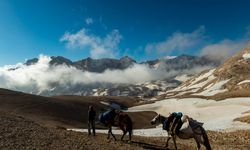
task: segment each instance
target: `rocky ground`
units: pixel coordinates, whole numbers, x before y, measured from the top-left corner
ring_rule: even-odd
[[[164,147],[166,139],[162,137],[157,138],[153,137],[136,137],[134,136],[131,143],[129,143],[126,141],[123,142],[119,140],[118,141],[110,140],[106,139],[106,135],[99,134],[95,137],[89,136],[85,133],[79,133],[71,131],[67,131],[63,129],[50,128],[42,126],[35,122],[20,116],[0,112],[0,149],[66,149],[130,149],[168,149]],[[250,148],[250,131],[239,131],[231,133],[207,132],[213,149],[223,150],[234,149],[244,149],[246,150]],[[195,144],[194,140],[183,140],[177,139],[178,147],[180,149],[195,149]],[[169,149],[173,149],[172,141],[170,141]]]

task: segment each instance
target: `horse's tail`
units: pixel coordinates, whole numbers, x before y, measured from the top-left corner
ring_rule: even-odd
[[[207,134],[205,130],[201,125],[200,128],[203,136],[204,142],[204,144],[206,148],[206,150],[212,150],[209,140]]]

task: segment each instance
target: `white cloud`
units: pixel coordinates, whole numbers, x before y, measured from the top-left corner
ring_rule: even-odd
[[[222,62],[226,59],[233,55],[239,51],[246,46],[247,42],[247,40],[245,39],[237,40],[235,41],[227,39],[223,39],[225,40],[220,41],[217,43],[212,44],[204,46],[200,51],[200,55],[203,56],[205,56],[213,60],[219,61]]]
[[[50,65],[49,63],[51,59],[49,56],[40,55],[38,63],[28,66],[20,63],[16,65],[0,67],[0,87],[15,90],[31,93],[39,93],[43,91],[49,90],[54,88],[55,86],[60,89],[70,89],[76,87],[84,87],[89,84],[104,83],[123,83],[132,84],[141,83],[153,80],[159,79],[163,79],[180,74],[180,72],[174,70],[166,72],[165,70],[156,70],[146,65],[142,64],[136,64],[132,67],[128,68],[124,70],[107,70],[102,73],[97,73],[79,70],[74,67],[72,67],[65,65],[56,65],[58,66]],[[183,72],[188,73],[193,73],[208,68],[201,67],[197,67],[189,70],[182,70]]]
[[[53,88],[55,82],[58,86],[68,88],[66,87],[77,85],[82,85],[98,83],[140,83],[145,81],[149,81],[155,79],[162,78],[163,73],[161,75],[154,70],[150,68],[146,65],[142,65],[136,64],[132,67],[124,70],[107,70],[102,73],[97,73],[85,71],[85,72],[79,70],[74,67],[70,67],[65,65],[51,66],[49,63],[51,59],[49,56],[40,55],[38,63],[28,66],[24,65],[20,63],[16,65],[0,67],[0,87],[5,88],[27,92],[31,93],[32,92],[39,92]],[[14,71],[13,68],[17,68]]]
[[[89,25],[94,23],[94,20],[91,18],[86,18],[85,21],[86,24]]]
[[[153,43],[151,43],[147,44],[145,48],[146,52],[149,52],[156,51],[159,53],[169,53],[173,51],[182,51],[197,45],[198,44],[202,41],[203,41],[205,37],[204,35],[205,31],[205,27],[204,26],[200,26],[199,28],[190,33],[174,32],[176,33],[174,33],[164,41]]]
[[[65,42],[67,47],[70,48],[75,48],[88,49],[90,52],[91,57],[95,58],[106,57],[115,57],[119,51],[119,44],[122,37],[118,30],[114,30],[110,33],[105,36],[106,37],[101,37],[91,34],[84,28],[79,31],[75,33],[71,33],[67,32],[62,36],[60,40],[61,42]]]
[[[200,54],[201,56],[205,56],[213,60],[219,61],[222,62],[224,61],[231,56],[238,52],[243,48],[246,47],[249,42],[250,38],[250,26],[248,26],[245,33],[241,38],[233,40],[229,39],[224,39],[218,42],[207,45],[206,45],[200,50]]]

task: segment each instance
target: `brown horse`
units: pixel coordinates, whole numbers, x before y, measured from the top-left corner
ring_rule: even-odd
[[[102,119],[99,117],[100,122],[104,124],[107,128],[108,126],[108,138],[107,136],[108,140],[110,136],[110,133],[115,140],[116,140],[116,138],[112,132],[112,126],[115,127],[119,127],[123,132],[123,134],[121,138],[122,141],[124,137],[127,133],[128,131],[129,135],[129,141],[131,141],[131,137],[132,133],[133,125],[131,118],[127,114],[120,112],[119,113],[114,110],[110,110],[112,111],[108,112],[109,114],[106,118]]]
[[[181,119],[182,122],[184,127],[181,128],[179,132],[175,133],[170,131],[170,128],[172,124],[174,119],[173,115],[170,114],[169,117],[165,117],[159,114],[151,121],[151,124],[165,124],[163,123],[167,120],[166,128],[167,132],[171,134],[171,137],[168,137],[166,145],[166,147],[168,147],[168,143],[172,136],[174,143],[175,149],[177,149],[176,142],[176,136],[177,136],[181,139],[187,139],[194,138],[196,142],[198,150],[202,147],[201,146],[200,144],[203,144],[206,148],[207,150],[211,150],[211,147],[209,142],[208,137],[205,130],[202,126],[202,123],[200,123],[190,118],[186,115],[184,115]]]

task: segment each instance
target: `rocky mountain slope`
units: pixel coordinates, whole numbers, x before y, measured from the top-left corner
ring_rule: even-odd
[[[218,68],[205,71],[194,77],[188,80],[178,87],[173,90],[168,91],[165,96],[190,97],[203,97],[215,99],[224,99],[228,97],[250,96],[250,91],[249,93],[250,85],[250,47],[248,46],[240,51],[239,53],[233,56],[227,60],[221,65]]]

